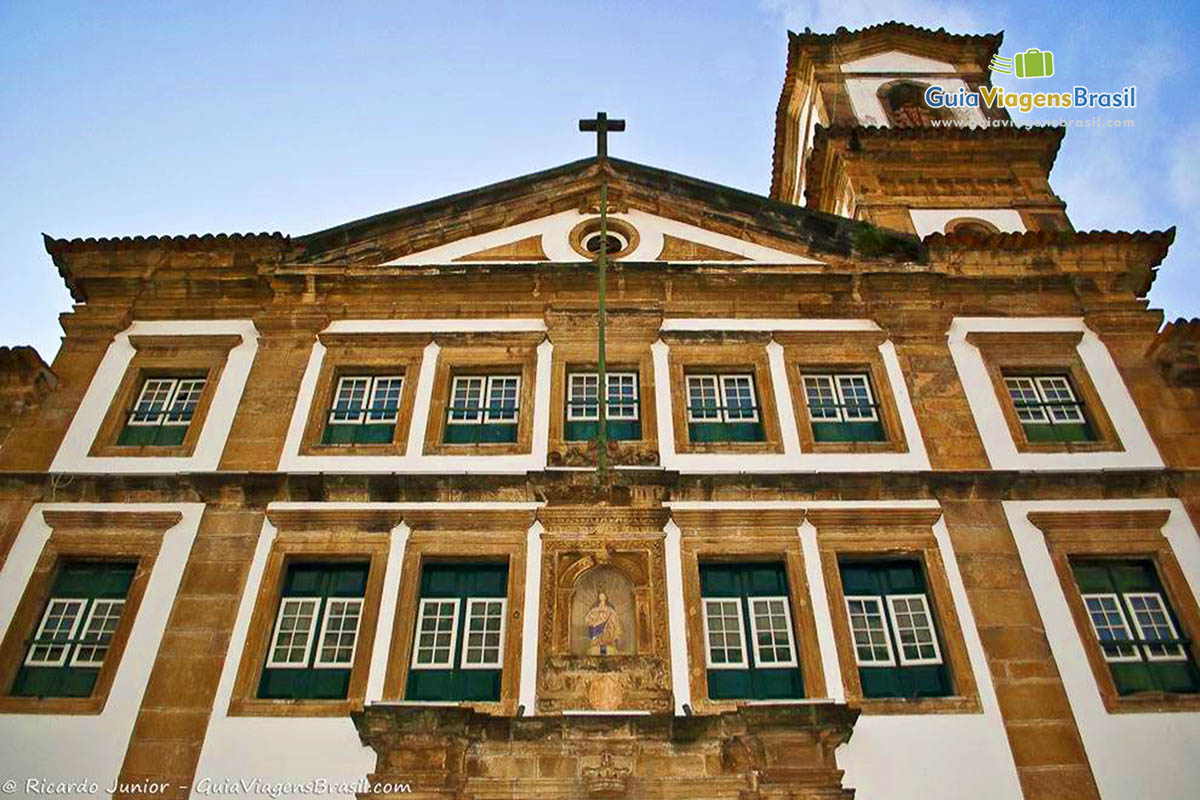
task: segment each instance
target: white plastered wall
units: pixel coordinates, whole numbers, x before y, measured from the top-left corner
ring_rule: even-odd
[[[844,786],[855,789],[858,800],[1016,800],[1022,793],[984,651],[945,523],[939,519],[933,527],[979,694],[983,713],[860,715],[850,741],[836,751],[837,765],[845,771]],[[820,560],[816,528],[806,520],[798,530],[829,700],[845,702],[846,695],[831,616],[844,611],[831,608]],[[902,501],[679,501],[666,503],[673,510],[740,510],[751,514],[757,510],[788,508],[800,511],[822,509],[939,508],[934,500]],[[686,652],[686,623],[672,612],[670,629],[672,653]],[[668,526],[667,559],[678,559],[679,535],[671,536],[672,523]],[[687,693],[686,674],[673,671],[675,696]],[[667,594],[683,597],[682,585],[672,586],[672,570],[667,570]]]
[[[122,765],[134,725],[204,507],[202,503],[40,503],[33,506],[21,528],[0,573],[0,627],[6,632],[52,531],[42,516],[44,511],[160,512],[177,510],[183,516],[179,523],[166,531],[103,711],[96,715],[3,714],[7,746],[0,747],[0,776],[18,781],[17,796],[35,796],[25,792],[26,780],[96,782],[103,797],[114,784]],[[97,797],[89,791],[72,791],[56,797]]]
[[[767,345],[768,362],[784,452],[765,454],[676,453],[669,345],[660,339],[651,347],[655,378],[655,395],[661,468],[689,473],[738,472],[891,471],[929,470],[929,461],[893,342],[885,341],[879,347],[909,451],[900,453],[824,453],[802,452],[786,362],[782,346],[773,341]],[[664,319],[662,332],[689,331],[747,331],[770,332],[810,331],[879,331],[879,326],[869,320],[811,319]]]
[[[992,469],[1042,470],[1156,469],[1164,467],[1158,451],[1112,357],[1099,337],[1079,318],[1029,317],[1025,318],[977,317],[955,317],[947,334],[949,347],[991,465]],[[1120,439],[1124,450],[1107,452],[1057,453],[1023,453],[1018,451],[1007,423],[994,385],[979,349],[966,340],[971,332],[1082,332],[1078,353]]]
[[[959,208],[957,209],[910,209],[910,214],[917,236],[923,238],[932,233],[945,233],[946,224],[952,220],[960,218],[970,218],[984,221],[994,225],[1000,233],[1021,233],[1027,230],[1019,212],[1015,209]]]
[[[107,473],[167,473],[187,471],[216,471],[257,350],[257,332],[252,320],[200,320],[195,321],[139,321],[115,336],[93,377],[50,468],[50,472]],[[186,335],[239,335],[243,341],[231,350],[221,373],[193,453],[187,457],[106,456],[88,456],[136,350],[130,342],[131,336],[182,336]]]
[[[266,785],[320,783],[336,786],[357,783],[375,769],[375,753],[361,743],[350,717],[230,716],[228,711],[268,558],[277,532],[269,520],[265,519],[245,585],[218,687],[193,786],[218,787],[256,778]],[[403,521],[392,530],[374,641],[359,644],[372,647],[365,700],[367,704],[381,702],[396,610],[403,582],[417,578],[401,572],[410,530]],[[424,511],[433,510],[489,512],[493,511],[534,510],[542,504],[522,502],[432,503],[274,502],[268,510],[348,511],[357,510]],[[524,620],[537,621],[541,571],[530,569],[526,574]],[[522,656],[521,699],[533,709],[535,685],[523,672],[536,664],[536,648],[532,648],[534,659]],[[291,797],[340,797],[348,800],[355,795],[336,793],[288,795]],[[540,550],[540,526],[535,521],[528,538],[538,537]]]
[[[1162,530],[1186,578],[1195,601],[1200,595],[1200,541],[1181,501],[1174,499],[1142,499],[1134,500],[1012,501],[1003,503],[1034,598],[1101,796],[1107,798],[1153,797],[1162,800],[1189,800],[1196,797],[1200,776],[1200,712],[1144,713],[1107,713],[1043,534],[1026,517],[1031,512],[1078,512],[1164,509],[1171,513]]]
[[[897,51],[890,51],[843,64],[841,70],[848,74],[845,80],[846,91],[859,124],[888,127],[890,123],[877,94],[880,87],[901,77],[926,86],[936,86],[951,94],[968,87],[963,80],[952,76],[958,73],[954,65]],[[973,125],[985,125],[986,120],[981,110],[976,107],[950,109],[957,119]],[[849,77],[850,73],[862,77]]]

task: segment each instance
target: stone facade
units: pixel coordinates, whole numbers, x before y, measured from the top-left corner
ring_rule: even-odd
[[[47,249],[76,300],[52,366],[20,347],[0,353],[0,618],[3,622],[1,725],[25,746],[0,760],[5,776],[119,781],[117,796],[212,794],[329,796],[663,798],[1122,798],[1135,786],[1159,797],[1186,797],[1198,776],[1188,756],[1200,742],[1200,696],[1185,689],[1122,693],[1072,577],[1076,563],[1122,559],[1152,565],[1180,642],[1162,646],[1194,670],[1200,624],[1200,422],[1194,322],[1167,325],[1144,299],[1174,232],[1075,233],[1047,178],[1062,132],[902,127],[886,87],[931,79],[980,86],[999,36],[960,36],[892,24],[855,32],[793,35],[778,123],[771,199],[628,162],[588,160],[315,233],[46,241]],[[65,564],[126,561],[138,568],[91,695],[67,698],[13,691]],[[363,569],[357,603],[352,639],[337,696],[265,691],[283,622],[295,565]],[[939,691],[879,691],[855,634],[853,568],[914,564],[920,596],[937,652],[911,656],[892,616],[890,667],[941,675]],[[595,263],[586,259],[603,169],[625,250],[608,266],[608,366],[631,393],[611,395],[611,469],[598,475],[585,377],[596,369]],[[1092,431],[1084,441],[1037,438],[1007,393],[1008,379],[1065,376]],[[421,644],[428,604],[440,600],[457,615],[478,602],[499,625],[495,642],[451,635],[446,679],[473,688],[421,693],[436,646]],[[201,380],[178,443],[125,445],[125,428],[148,414],[169,428],[171,411],[140,406],[152,379],[177,398],[184,382]],[[836,376],[860,375],[877,428],[822,428],[822,402],[852,408],[812,393],[826,375],[831,392],[851,392]],[[755,567],[782,589],[723,595],[718,582]],[[438,595],[437,574],[501,581],[497,589]],[[376,439],[335,440],[328,429],[350,418],[387,427]],[[722,599],[743,626],[717,655]],[[393,406],[362,411],[384,377],[395,382]],[[365,387],[355,415],[337,403],[355,379]],[[470,646],[495,680],[467,669]],[[861,105],[877,95],[881,117],[868,119]]]

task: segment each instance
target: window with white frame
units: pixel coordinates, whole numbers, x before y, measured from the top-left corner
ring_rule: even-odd
[[[11,691],[14,696],[60,697],[90,697],[122,622],[127,599],[136,569],[136,563],[67,561],[60,566],[48,598],[32,634]]]
[[[605,412],[608,439],[617,441],[641,439],[639,401],[639,385],[637,372],[606,372],[606,381],[608,388]],[[598,437],[599,403],[598,391],[599,379],[596,372],[570,372],[568,376],[566,413],[564,429],[564,438],[569,441],[589,440]]]
[[[519,375],[457,375],[452,381],[450,401],[447,409],[445,439],[446,443],[487,443],[516,441],[516,429],[519,418],[521,379]]]
[[[403,375],[346,375],[339,378],[328,414],[322,440],[323,444],[345,445],[358,444],[388,444],[393,442],[404,385]]]
[[[259,686],[258,697],[264,699],[341,700],[348,696],[350,675],[355,663],[363,617],[369,564],[357,562],[321,562],[300,561],[288,564],[282,579],[281,593]]]
[[[781,562],[716,562],[699,564],[708,694],[710,699],[779,700],[804,697],[803,677],[799,668],[799,649],[796,643],[786,571]]]
[[[877,560],[846,558],[839,561],[848,626],[864,698],[910,698],[946,696],[952,694],[950,674],[944,659],[922,564],[918,559],[900,558]]]
[[[458,632],[458,620],[459,598],[435,599],[425,598],[420,601],[416,638],[414,647],[412,669],[447,669],[452,667]]]
[[[462,650],[461,669],[497,669],[502,666],[503,652],[503,635],[506,599],[502,598],[470,598],[467,602],[466,615],[465,640]]]
[[[697,442],[761,441],[765,439],[753,374],[745,373],[724,374],[687,374],[686,379],[687,401],[687,415],[690,441]]]
[[[174,446],[182,443],[202,396],[206,382],[205,378],[150,377],[146,379],[132,408],[127,412],[125,424],[117,440],[117,445],[130,446],[143,446],[147,445]]]
[[[848,373],[802,374],[802,381],[814,440],[819,442],[882,441],[886,438],[870,376],[866,373]]]
[[[1200,679],[1191,645],[1172,609],[1154,563],[1148,559],[1071,558],[1070,564],[1093,635],[1119,694],[1128,695],[1144,692],[1200,693]]]
[[[1005,377],[1004,381],[1017,418],[1030,442],[1057,441],[1091,441],[1095,438],[1082,402],[1078,397],[1070,379],[1067,375],[1011,375]]]

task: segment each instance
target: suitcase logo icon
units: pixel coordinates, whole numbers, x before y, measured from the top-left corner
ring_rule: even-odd
[[[1052,51],[1042,51],[1036,48],[1030,48],[1023,53],[1019,53],[1011,59],[999,56],[993,56],[990,66],[993,71],[1008,74],[1012,74],[1021,79],[1051,77],[1054,73],[1054,61]]]

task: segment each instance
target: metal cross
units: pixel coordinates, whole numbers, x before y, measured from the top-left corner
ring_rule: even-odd
[[[583,132],[595,132],[597,136],[597,161],[599,166],[600,188],[600,246],[598,262],[598,351],[597,356],[598,446],[598,474],[602,482],[607,480],[607,447],[608,443],[607,414],[606,325],[606,284],[608,239],[607,218],[607,177],[605,168],[607,160],[607,135],[609,131],[620,132],[625,130],[625,120],[608,120],[606,112],[598,112],[595,119],[584,119],[579,121],[579,130]]]

